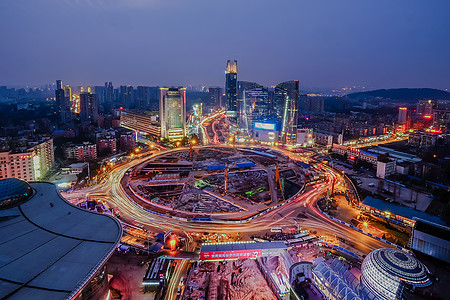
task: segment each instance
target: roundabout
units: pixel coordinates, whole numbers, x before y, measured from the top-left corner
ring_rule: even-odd
[[[168,216],[185,218],[190,221],[229,220],[233,221],[247,219],[289,202],[304,189],[304,171],[296,162],[276,151],[265,149],[235,148],[217,146],[194,149],[180,149],[157,155],[129,170],[130,175],[126,180],[126,193],[145,208]]]

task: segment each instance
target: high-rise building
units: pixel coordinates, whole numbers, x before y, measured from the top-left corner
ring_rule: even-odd
[[[142,110],[149,107],[150,103],[150,87],[146,86],[138,86],[137,88],[137,92],[136,99],[135,108],[138,109]]]
[[[16,178],[31,181],[40,180],[50,170],[54,163],[54,158],[53,139],[48,137],[42,139],[30,141],[26,140],[24,146],[12,147],[6,151],[0,152],[0,179],[9,178]]]
[[[299,100],[299,111],[307,113],[323,113],[324,111],[324,99],[321,97],[317,95],[313,94],[308,94],[306,95],[300,95]]]
[[[407,107],[399,107],[398,119],[398,123],[401,124],[402,124],[406,123],[407,119],[408,110]]]
[[[56,82],[55,97],[56,99],[57,113],[59,113],[61,122],[65,124],[69,123],[72,119],[71,106],[71,95],[67,95],[65,87],[64,89],[61,80],[57,80]]]
[[[161,137],[169,140],[170,141],[180,141],[186,135],[186,88],[180,88],[160,88],[160,104],[159,108],[160,114],[159,116],[161,125]]]
[[[131,106],[133,105],[135,101],[134,96],[134,90],[132,86],[130,85],[128,85],[126,91],[126,93],[125,106]]]
[[[161,129],[157,121],[156,116],[152,116],[147,114],[122,110],[120,113],[120,126],[131,130],[140,134],[148,135],[154,138],[160,139],[161,135]]]
[[[259,122],[266,123],[273,122],[273,118],[271,100],[269,96],[268,87],[260,87],[249,89],[244,91],[244,101],[243,101],[245,117],[249,131],[253,131],[255,122]]]
[[[437,105],[437,101],[435,100],[420,99],[417,105],[417,111],[416,111],[418,116],[422,116],[427,115],[431,116],[433,114],[433,110]]]
[[[298,80],[282,82],[276,86],[274,94],[274,108],[276,124],[280,135],[280,141],[285,144],[296,144],[296,136],[298,120],[298,115],[297,106],[299,95],[299,84]]]
[[[127,86],[121,85],[118,92],[118,100],[121,105],[125,104],[127,99]]]
[[[98,122],[98,106],[96,94],[95,94],[87,92],[80,94],[80,119],[83,124],[95,124],[95,126]]]
[[[73,145],[66,145],[65,148],[64,153],[66,158],[69,159],[74,159],[78,161],[89,161],[96,160],[97,158],[97,148],[96,144],[88,142],[84,142],[83,144]]]
[[[114,89],[112,83],[113,82],[105,82],[105,103],[106,103],[110,104],[114,102]]]
[[[232,62],[228,59],[226,69],[226,84],[225,89],[226,99],[227,111],[229,111],[229,115],[236,117],[237,107],[238,86],[237,83],[237,59]]]
[[[221,105],[221,91],[220,87],[210,87],[209,90],[209,105],[213,106],[218,107]]]

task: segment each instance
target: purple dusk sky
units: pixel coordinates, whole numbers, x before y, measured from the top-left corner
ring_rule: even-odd
[[[144,85],[223,85],[226,59],[238,59],[238,79],[272,85],[286,80],[299,79],[302,88],[333,88],[357,85],[376,88],[414,87],[450,88],[450,1],[446,0],[376,0],[308,0],[122,0],[0,0],[0,85],[39,85],[62,79],[64,83],[75,85],[101,85],[110,80],[116,86],[121,84]]]

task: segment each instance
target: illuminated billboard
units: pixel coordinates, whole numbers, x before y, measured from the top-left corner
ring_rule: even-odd
[[[201,252],[200,255],[200,259],[203,260],[223,260],[240,259],[244,259],[262,257],[262,249],[251,249],[247,250],[239,250],[221,251]]]
[[[255,122],[254,128],[257,129],[271,130],[275,130],[275,124],[271,123],[267,123]]]

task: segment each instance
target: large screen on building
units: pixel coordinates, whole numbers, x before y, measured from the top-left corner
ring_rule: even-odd
[[[203,260],[220,260],[241,259],[252,258],[261,257],[262,255],[262,250],[260,249],[254,249],[252,250],[244,250],[222,251],[218,251],[204,252],[200,253],[200,259]]]
[[[255,126],[254,124],[255,129],[274,130],[275,130],[275,124],[269,123],[267,123],[255,122]]]

